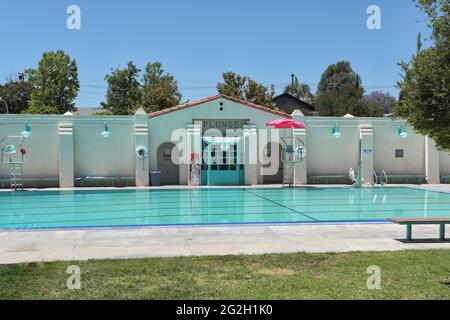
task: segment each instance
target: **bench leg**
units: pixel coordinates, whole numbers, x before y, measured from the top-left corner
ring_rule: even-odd
[[[445,241],[445,224],[440,224],[440,239],[441,241]]]
[[[408,241],[412,241],[412,224],[408,224],[407,227],[407,239]]]

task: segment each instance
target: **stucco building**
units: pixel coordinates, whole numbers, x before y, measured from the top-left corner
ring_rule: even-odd
[[[306,117],[299,111],[288,114],[222,95],[218,95],[147,115],[141,108],[134,116],[20,115],[0,115],[0,137],[16,136],[21,133],[26,122],[31,129],[31,135],[22,142],[26,152],[22,170],[25,185],[38,187],[53,186],[67,187],[80,186],[132,185],[147,186],[151,184],[151,172],[161,171],[161,183],[180,185],[248,185],[282,183],[287,171],[284,153],[288,144],[296,154],[301,146],[307,152],[291,164],[292,177],[295,184],[320,183],[350,183],[349,172],[351,168],[361,176],[363,183],[371,183],[385,174],[390,182],[401,183],[438,183],[450,177],[450,154],[436,149],[433,140],[416,133],[401,120],[386,118],[355,118]],[[306,129],[281,129],[268,128],[265,124],[276,119],[292,117],[295,121],[306,124]],[[1,186],[7,188],[10,175],[8,164],[0,164]]]

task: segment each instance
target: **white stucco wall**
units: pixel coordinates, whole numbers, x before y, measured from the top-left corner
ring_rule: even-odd
[[[24,178],[59,178],[59,142],[58,129],[60,123],[73,123],[74,172],[75,177],[96,176],[111,176],[134,177],[134,117],[51,116],[12,115],[0,117],[0,139],[9,135],[19,135],[24,129],[24,124],[27,119],[31,127],[31,136],[24,141],[27,154],[23,168]],[[0,164],[0,178],[9,178],[8,165]],[[107,140],[100,135],[103,130],[105,120],[112,134]]]
[[[358,123],[342,119],[333,118],[327,119],[313,117],[315,118],[306,118],[307,132],[307,172],[308,176],[333,175],[344,175],[348,174],[349,169],[352,168],[356,171],[358,167],[359,155],[359,127]],[[337,122],[342,134],[342,138],[337,140],[331,134],[333,125]]]
[[[10,116],[0,116],[0,140],[6,136],[11,135],[20,135],[24,128],[25,121],[29,120],[32,125],[32,134],[25,142],[25,148],[27,149],[26,164],[23,168],[23,174],[25,178],[30,177],[34,177],[57,178],[59,173],[59,150],[58,123],[53,117],[12,115]],[[8,165],[0,164],[0,178],[3,179],[9,178]]]
[[[382,119],[373,121],[374,131],[374,170],[379,174],[382,170],[386,171],[388,175],[425,175],[425,137],[417,134],[410,128],[406,127],[409,134],[408,138],[404,139],[398,136],[397,130],[403,122]],[[404,158],[395,158],[395,152],[398,148],[404,150]]]
[[[441,151],[440,154],[440,173],[443,175],[450,175],[450,152],[445,152]]]
[[[75,177],[84,177],[88,176],[99,177],[112,177],[116,176],[125,177],[134,177],[134,122],[130,118],[118,119],[107,119],[108,130],[113,134],[107,139],[103,138],[99,133],[103,131],[104,121],[106,120],[101,117],[96,117],[90,120],[84,118],[74,121],[74,145]]]

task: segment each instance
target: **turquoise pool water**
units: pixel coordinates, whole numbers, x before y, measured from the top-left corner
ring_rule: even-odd
[[[394,217],[450,217],[450,194],[410,188],[297,188],[293,189],[211,189],[189,190],[135,190],[36,192],[0,192],[0,229],[67,228],[166,225],[242,224],[275,223],[302,223],[364,221],[382,221]]]

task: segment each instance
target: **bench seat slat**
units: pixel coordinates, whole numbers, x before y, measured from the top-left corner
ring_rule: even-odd
[[[448,218],[398,218],[388,219],[392,222],[399,224],[446,224],[450,224],[450,217]]]

